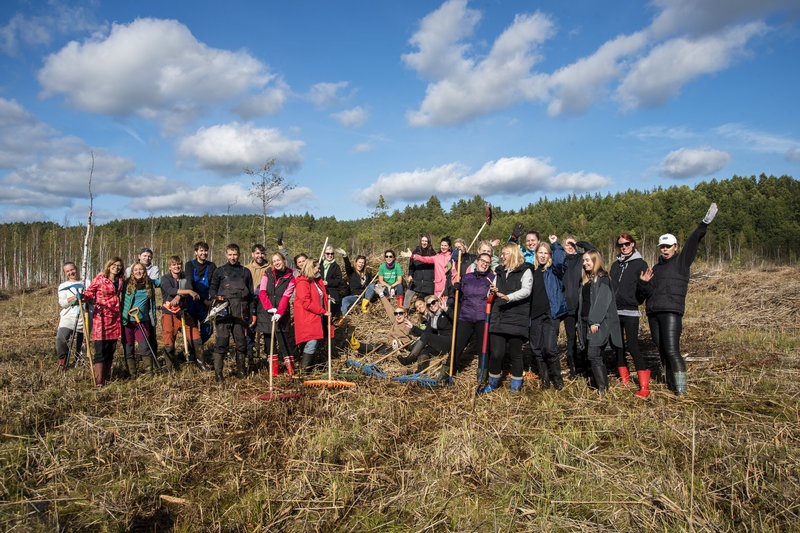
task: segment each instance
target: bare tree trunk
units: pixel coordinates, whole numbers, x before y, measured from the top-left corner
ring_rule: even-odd
[[[94,155],[92,150],[91,155],[91,163],[90,174],[88,182],[89,198],[89,206],[86,231],[84,238],[82,264],[82,276],[85,286],[88,286],[89,282],[89,265],[90,243],[90,236],[92,224],[93,206],[93,196],[91,187],[95,160]]]

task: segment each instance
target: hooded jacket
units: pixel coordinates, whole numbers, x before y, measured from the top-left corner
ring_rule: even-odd
[[[620,254],[610,268],[610,279],[615,296],[617,309],[623,314],[630,316],[639,316],[638,308],[643,298],[639,298],[642,292],[639,288],[641,281],[639,277],[642,272],[646,271],[648,266],[637,249],[631,255],[627,256]]]

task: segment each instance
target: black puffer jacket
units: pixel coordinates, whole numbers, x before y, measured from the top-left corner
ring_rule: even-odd
[[[499,298],[494,298],[490,319],[489,332],[528,337],[529,333],[531,297],[529,296],[523,299],[511,302],[506,302]],[[497,266],[495,283],[500,293],[507,294],[515,292],[522,287],[522,278],[524,273],[532,268],[532,264],[524,263],[506,275],[505,265]]]
[[[611,266],[610,271],[610,277],[612,288],[615,294],[616,306],[618,310],[637,310],[643,298],[640,298],[641,292],[640,283],[643,287],[643,283],[639,278],[641,273],[647,270],[648,266],[637,249],[634,253],[626,257],[620,254]]]
[[[435,292],[434,285],[434,265],[420,262],[410,258],[408,269],[408,275],[412,277],[412,281],[409,288],[419,293],[426,294],[432,294]],[[422,255],[421,247],[417,246],[412,254]],[[432,253],[431,255],[436,255]]]
[[[362,277],[355,269],[346,255],[343,258],[345,266],[345,272],[347,276],[347,282],[349,289],[349,294],[355,296],[360,294],[372,280],[373,275],[369,268],[365,268],[364,275],[364,280],[362,283]],[[345,294],[343,290],[341,294]]]
[[[327,274],[324,279],[326,283],[326,291],[335,304],[341,304],[340,286],[343,278],[341,268],[335,261],[330,266],[327,271]],[[322,265],[320,265],[320,271],[322,271]]]
[[[567,303],[567,315],[574,315],[577,313],[580,295],[582,266],[582,256],[586,251],[595,250],[593,246],[587,242],[583,241],[577,241],[577,247],[583,249],[583,253],[567,254],[566,257],[567,268],[562,280],[565,299]]]
[[[662,312],[670,312],[683,315],[685,308],[685,298],[687,293],[691,266],[696,256],[700,241],[707,231],[708,224],[701,223],[685,242],[683,249],[668,260],[660,256],[657,264],[653,266],[653,278],[647,283],[642,284],[643,291],[647,299],[646,308],[647,314]]]

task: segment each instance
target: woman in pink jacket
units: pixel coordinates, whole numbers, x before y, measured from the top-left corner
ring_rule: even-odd
[[[451,253],[452,245],[449,237],[443,237],[440,243],[440,253],[433,256],[425,256],[412,253],[410,249],[400,254],[405,258],[411,258],[417,261],[434,265],[434,287],[436,296],[441,296],[444,290],[447,281],[448,269],[451,259]]]

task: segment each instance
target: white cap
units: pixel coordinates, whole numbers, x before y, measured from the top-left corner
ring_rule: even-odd
[[[675,236],[671,234],[667,233],[660,236],[658,243],[659,246],[665,245],[672,246],[677,244],[677,240]]]

